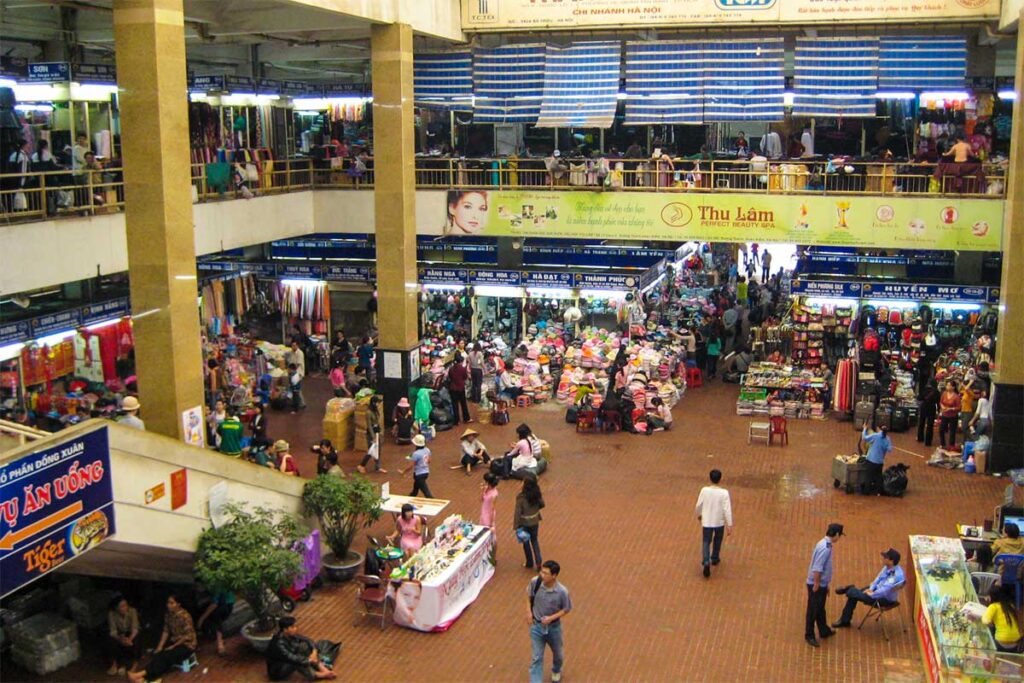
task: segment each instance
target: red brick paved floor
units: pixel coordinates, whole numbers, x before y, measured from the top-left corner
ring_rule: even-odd
[[[835,585],[868,583],[880,567],[880,551],[891,545],[906,553],[908,533],[953,534],[956,521],[981,521],[999,498],[1006,481],[926,467],[912,434],[895,435],[897,450],[890,459],[911,464],[909,491],[904,499],[854,497],[832,488],[830,458],[856,448],[856,434],[848,422],[791,421],[788,448],[746,445],[747,419],[733,414],[737,386],[712,383],[689,393],[675,411],[675,430],[649,437],[625,434],[577,436],[556,404],[515,411],[510,427],[478,426],[493,453],[512,439],[514,425],[524,420],[552,444],[555,458],[541,482],[547,504],[539,534],[544,557],[561,562],[563,582],[571,589],[576,609],[566,620],[566,681],[877,681],[898,678],[893,666],[915,667],[920,653],[912,631],[896,634],[888,644],[875,624],[843,631],[815,651],[804,643],[805,574],[811,549],[831,520],[846,524],[846,534],[835,550]],[[499,546],[497,572],[477,601],[447,633],[425,634],[392,626],[384,631],[356,616],[352,585],[329,586],[295,611],[305,634],[343,641],[340,678],[351,681],[525,681],[530,650],[525,619],[527,571],[510,525],[516,484],[503,481],[498,502]],[[736,530],[724,546],[722,563],[709,581],[701,577],[699,555],[700,529],[692,511],[696,496],[712,466],[721,469],[734,502]],[[480,474],[469,477],[446,468],[457,461],[455,430],[441,434],[432,446],[435,456],[430,485],[437,496],[453,500],[449,510],[476,517]],[[265,681],[264,664],[237,638],[230,640],[230,658],[218,658],[206,642],[200,653],[203,673],[169,675],[165,680]],[[306,475],[314,470],[313,458],[301,452],[319,436],[320,413],[312,409],[298,416],[271,415],[270,434],[291,440]],[[387,444],[383,455],[393,490],[402,493],[412,482],[396,473],[404,449]],[[58,673],[59,680],[106,680],[98,664],[82,663]],[[308,381],[309,404],[321,406],[326,394],[322,381]],[[829,621],[837,618],[843,602],[833,595],[828,604]],[[342,464],[352,470],[360,455],[347,453]],[[10,667],[2,678],[17,681],[19,672]],[[371,531],[386,534],[390,526],[382,521]]]

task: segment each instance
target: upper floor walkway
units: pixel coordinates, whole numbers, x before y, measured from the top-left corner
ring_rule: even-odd
[[[688,193],[739,193],[752,194],[914,196],[1005,199],[1006,163],[943,163],[832,161],[816,159],[765,161],[754,160],[636,159],[450,158],[416,156],[416,186],[421,189],[553,190]],[[316,160],[306,158],[245,164],[214,163],[192,165],[193,198],[195,202],[242,198],[268,194],[325,189],[373,189],[375,172],[372,158]],[[67,215],[100,214],[120,211],[124,204],[124,178],[119,168],[98,168],[81,172],[57,171],[0,175],[0,214],[5,222],[39,221]]]

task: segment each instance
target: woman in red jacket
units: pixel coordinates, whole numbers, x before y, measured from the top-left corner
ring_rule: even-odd
[[[958,419],[961,408],[961,398],[953,381],[947,381],[939,402],[940,416],[940,446],[944,449],[948,447],[951,448],[955,446]],[[947,445],[947,433],[949,440]]]

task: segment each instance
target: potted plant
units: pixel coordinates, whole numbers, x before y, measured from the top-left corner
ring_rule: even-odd
[[[363,477],[357,475],[346,479],[325,473],[305,484],[302,497],[306,512],[319,520],[322,536],[331,552],[322,559],[328,578],[334,581],[348,581],[358,573],[363,560],[363,555],[352,550],[351,546],[357,532],[369,526],[380,517],[382,500],[375,485]]]
[[[301,570],[301,557],[293,548],[295,543],[302,537],[302,531],[296,518],[279,510],[260,507],[249,510],[243,505],[231,503],[224,509],[230,521],[220,526],[207,529],[201,534],[195,556],[194,569],[197,580],[213,592],[232,592],[244,598],[256,614],[256,619],[242,626],[242,634],[258,652],[265,650],[275,630],[275,618],[280,612],[280,603],[276,595],[279,589],[291,585]]]

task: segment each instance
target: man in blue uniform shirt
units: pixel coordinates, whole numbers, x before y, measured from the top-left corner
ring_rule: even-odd
[[[852,585],[837,589],[836,594],[846,594],[847,601],[840,619],[832,624],[832,628],[844,628],[850,626],[854,611],[858,603],[883,606],[891,605],[897,601],[899,588],[905,583],[904,569],[898,566],[901,558],[900,553],[892,548],[880,553],[885,564],[873,582],[866,589],[860,589]]]

